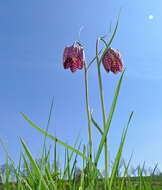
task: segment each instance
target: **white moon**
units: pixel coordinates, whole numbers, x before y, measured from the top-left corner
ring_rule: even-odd
[[[148,20],[152,20],[154,17],[151,13],[148,18],[150,19]]]

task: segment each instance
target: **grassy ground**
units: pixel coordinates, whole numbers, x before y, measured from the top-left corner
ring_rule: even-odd
[[[153,178],[149,176],[147,177],[143,177],[144,181],[152,181],[149,185],[150,185],[150,189],[148,186],[148,184],[146,185],[147,187],[143,186],[145,185],[141,183],[141,187],[140,184],[140,177],[135,177],[125,178],[125,180],[124,184],[123,189],[128,190],[144,190],[148,188],[148,189],[155,190],[162,190],[162,177],[155,177]],[[71,182],[67,182],[67,180],[62,187],[59,185],[58,185],[58,189],[62,189],[63,186],[63,189],[67,190],[71,189],[72,180]],[[103,184],[102,180],[98,180],[98,182],[95,189],[99,190],[103,190],[104,188],[104,182]],[[122,178],[118,179],[116,179],[116,185],[114,184],[113,190],[117,190],[119,186],[118,182],[119,183],[121,184],[122,180]],[[10,189],[13,189],[15,188],[17,184],[15,183],[10,183]],[[3,184],[0,184],[0,190],[4,190],[7,189]],[[25,189],[25,185],[23,185],[24,187]],[[59,182],[57,183],[59,184]],[[13,185],[13,188],[12,187]]]

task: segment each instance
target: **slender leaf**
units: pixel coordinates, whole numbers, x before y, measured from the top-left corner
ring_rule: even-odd
[[[75,152],[83,158],[88,161],[89,159],[79,151],[71,146],[67,144],[55,137],[49,134],[48,133],[37,126],[31,121],[21,112],[22,115],[32,126],[43,134],[46,135],[51,139],[55,141],[61,145]]]
[[[105,142],[105,140],[107,136],[108,132],[111,122],[115,108],[119,92],[121,84],[125,70],[124,70],[120,78],[116,91],[113,102],[111,108],[108,119],[106,124],[106,128],[105,129],[101,140],[100,143],[97,153],[94,164],[97,166],[98,161],[102,150],[103,148],[103,146]]]
[[[46,175],[48,178],[50,182],[54,188],[55,189],[56,189],[56,185],[54,180],[49,169],[48,168],[46,164],[45,163],[45,167]]]
[[[121,184],[121,189],[119,190],[123,190],[124,185],[125,177],[128,171],[129,166],[132,158],[132,154],[128,162],[127,167],[124,161],[124,158],[123,161],[125,169],[124,173]]]
[[[133,112],[132,112],[129,118],[128,123],[126,127],[125,129],[124,127],[124,134],[121,140],[120,146],[118,150],[118,152],[116,156],[115,163],[114,162],[113,169],[111,175],[109,187],[109,190],[111,190],[114,178],[117,170],[118,166],[121,156],[123,148],[124,143],[126,136],[128,128],[129,125],[133,114]]]
[[[97,128],[101,135],[103,135],[103,131],[102,130],[94,119],[91,113],[91,120],[95,127]]]
[[[48,190],[48,188],[43,178],[42,177],[41,171],[40,170],[37,165],[35,161],[32,157],[27,147],[21,137],[20,138],[21,142],[26,153],[28,157],[30,162],[33,169],[33,171],[35,174],[37,178],[38,179],[42,179],[42,184],[44,188]]]
[[[6,183],[6,189],[9,190],[10,190],[9,177],[9,172],[8,159],[8,155],[6,155],[6,180],[5,185]]]
[[[24,165],[27,171],[27,176],[26,177],[22,177],[24,178],[22,179],[29,178],[30,182],[30,183],[33,187],[34,183],[34,178],[32,174],[29,166],[25,157],[23,153],[22,152],[22,156],[24,161]]]

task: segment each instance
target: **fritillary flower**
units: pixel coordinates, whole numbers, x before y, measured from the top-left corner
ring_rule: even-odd
[[[102,62],[106,71],[108,72],[110,71],[114,73],[115,74],[119,73],[117,72],[122,72],[123,62],[122,58],[120,54],[119,50],[111,49],[113,48],[108,48],[108,49],[104,56],[103,57]]]
[[[69,69],[73,72],[72,73],[76,72],[77,69],[82,69],[84,64],[85,64],[85,56],[84,51],[82,46],[75,42],[72,46],[68,46],[64,49],[63,60],[64,69],[66,69],[71,68]]]

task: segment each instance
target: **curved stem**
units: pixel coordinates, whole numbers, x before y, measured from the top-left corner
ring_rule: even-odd
[[[101,39],[107,48],[107,42],[102,38],[100,38],[100,41]]]
[[[98,56],[98,43],[99,39],[97,39],[96,44],[96,55],[97,59],[98,73],[99,82],[100,92],[101,103],[102,107],[102,112],[103,118],[104,130],[106,127],[106,118],[105,114],[104,101],[103,97],[102,82],[101,77],[100,66],[100,62]],[[105,140],[105,174],[106,188],[108,185],[108,179],[109,181],[108,176],[109,178],[108,169],[108,152],[107,137]]]

